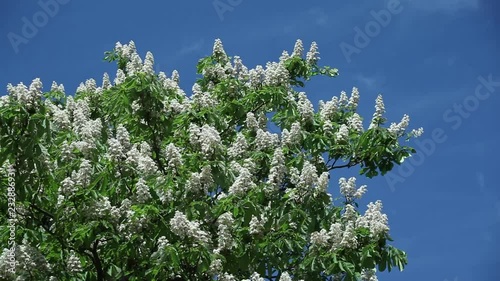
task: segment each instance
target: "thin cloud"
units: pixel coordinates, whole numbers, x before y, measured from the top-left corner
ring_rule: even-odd
[[[185,55],[191,53],[197,52],[201,50],[203,48],[204,44],[204,39],[201,39],[191,44],[183,46],[178,52],[179,55]]]
[[[308,15],[312,17],[314,21],[314,25],[315,24],[322,27],[327,25],[328,23],[328,16],[324,11],[322,8],[316,7],[314,7],[308,10]]]
[[[386,82],[386,76],[380,73],[377,73],[373,75],[366,75],[359,73],[361,74],[356,75],[355,80],[356,78],[357,83],[367,90],[370,91],[374,91],[381,88]]]

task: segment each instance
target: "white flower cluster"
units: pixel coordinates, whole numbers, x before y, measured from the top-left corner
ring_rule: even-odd
[[[366,190],[366,185],[364,185],[358,188],[356,188],[356,178],[352,177],[347,180],[343,177],[339,179],[340,193],[345,197],[348,202],[351,202],[354,198],[359,199],[366,193],[367,189]]]
[[[279,146],[277,149],[275,149],[271,163],[271,166],[268,178],[267,183],[276,189],[277,188],[281,185],[286,174],[287,169],[285,165],[285,158],[282,150]]]
[[[218,249],[221,250],[225,249],[229,250],[233,248],[235,245],[232,235],[232,230],[234,222],[234,218],[233,218],[231,213],[230,212],[226,212],[219,217],[217,221],[218,225]]]
[[[285,50],[283,50],[282,54],[279,58],[279,62],[282,63],[284,63],[286,60],[290,58],[290,57],[289,53]]]
[[[399,123],[391,123],[390,127],[388,129],[389,132],[399,137],[400,136],[402,135],[408,126],[410,121],[410,117],[407,115],[405,113],[402,119]]]
[[[236,159],[243,156],[243,154],[247,151],[248,147],[248,144],[244,135],[240,132],[238,132],[235,140],[228,149],[228,154],[232,159]]]
[[[217,38],[214,43],[213,50],[213,55],[221,59],[222,59],[222,64],[224,64],[228,61],[224,61],[224,58],[228,59],[225,51],[223,47],[222,41],[218,38]]]
[[[261,277],[259,273],[255,272],[250,276],[250,279],[244,279],[241,281],[265,281],[265,279]]]
[[[19,83],[16,87],[9,83],[7,86],[7,90],[11,98],[16,101],[26,106],[27,109],[37,109],[41,100],[43,84],[39,78],[35,78],[30,85],[28,89],[23,83]]]
[[[306,60],[307,64],[311,65],[315,65],[318,61],[320,59],[318,49],[317,43],[313,41],[311,44],[310,49],[307,53],[306,56]]]
[[[174,145],[176,144],[170,143],[166,146],[165,153],[165,157],[167,161],[167,166],[174,171],[174,172],[179,170],[179,169],[183,164],[183,162],[181,152],[179,148]]]
[[[154,58],[153,54],[149,51],[147,51],[145,59],[144,64],[142,67],[142,72],[147,73],[145,74],[153,75],[155,74],[154,67]]]
[[[45,271],[50,270],[51,266],[46,260],[39,250],[34,247],[27,245],[27,242],[24,238],[21,245],[16,245],[14,250],[15,260],[15,273],[19,280],[24,280],[23,277],[28,278],[31,272],[40,271]],[[0,257],[0,279],[6,278],[8,280],[11,265],[9,260],[12,249],[4,248]]]
[[[185,215],[179,211],[176,211],[174,217],[170,221],[171,231],[176,235],[183,239],[190,238],[201,244],[209,244],[209,234],[200,228],[200,223],[196,221],[189,221]]]
[[[221,138],[218,131],[213,127],[205,123],[201,128],[195,124],[191,123],[189,127],[190,136],[190,140],[191,144],[196,145],[201,147],[202,152],[205,157],[209,157],[214,154],[221,144]]]
[[[343,124],[339,127],[339,129],[335,135],[335,140],[336,138],[337,142],[345,142],[349,140],[349,129],[347,125]]]
[[[355,231],[355,222],[347,222],[345,226],[337,222],[331,225],[329,231],[323,229],[318,232],[313,232],[311,235],[311,244],[313,248],[321,248],[330,247],[330,251],[334,251],[340,248],[356,248],[358,245],[358,243]]]
[[[256,149],[261,151],[264,150],[277,147],[278,144],[279,146],[279,136],[276,134],[265,131],[259,128],[256,135],[255,140],[255,145]]]
[[[298,144],[302,141],[302,132],[301,127],[299,122],[295,122],[291,125],[290,132],[287,128],[283,129],[281,137],[282,139],[283,144],[286,145],[292,146]]]
[[[109,197],[105,196],[98,200],[96,201],[94,206],[94,210],[97,215],[99,218],[103,218],[110,214],[111,214],[112,209],[114,211],[118,208],[113,209],[113,208],[110,201],[109,202]]]
[[[347,122],[347,124],[350,130],[352,130],[358,133],[362,133],[364,131],[363,126],[362,119],[360,115],[356,113],[355,112],[352,116],[348,117]]]
[[[65,94],[65,89],[63,84],[59,84],[59,85],[54,81],[53,80],[51,87],[51,91],[54,92],[58,92],[64,94]]]
[[[314,109],[312,104],[305,94],[305,92],[299,92],[297,106],[298,104],[298,110],[300,114],[302,123],[306,123],[312,121],[312,120],[314,116]]]
[[[357,221],[357,226],[362,227],[369,228],[371,236],[376,237],[383,234],[388,232],[390,230],[388,224],[388,219],[387,215],[381,212],[382,208],[382,203],[379,199],[374,203],[369,203],[368,208],[363,216],[359,217]]]
[[[261,214],[260,218],[256,217],[257,216],[252,215],[251,220],[249,226],[249,232],[254,235],[257,234],[261,234],[264,229],[264,226],[267,222],[267,217],[263,214]]]
[[[385,112],[385,108],[383,100],[382,95],[378,95],[376,99],[375,109],[369,129],[371,129],[379,125],[379,123],[381,123],[383,119],[383,115]]]
[[[125,217],[125,220],[118,226],[118,230],[127,240],[131,238],[134,233],[139,233],[147,226],[148,222],[148,218],[144,214],[140,215],[136,215],[136,212],[130,208],[131,206],[131,200],[125,199],[122,203],[120,210]]]
[[[246,85],[251,88],[255,89],[259,87],[264,83],[265,79],[265,72],[264,68],[260,65],[256,65],[255,69],[250,69],[249,72],[249,79]]]
[[[194,84],[192,88],[193,94],[190,98],[193,105],[194,104],[200,106],[200,108],[209,108],[216,107],[219,103],[217,99],[213,97],[211,93],[209,92],[203,92],[200,85],[196,83],[197,84]]]
[[[90,119],[90,108],[88,102],[88,98],[80,99],[75,102],[71,96],[67,98],[66,108],[72,122],[72,130],[80,137],[79,141],[72,142],[70,146],[71,150],[76,148],[83,153],[85,157],[90,157],[91,153],[96,147],[96,143],[101,136],[102,124],[100,118],[93,120]]]
[[[139,178],[139,179],[135,186],[135,198],[136,202],[141,203],[145,203],[152,198],[151,194],[150,193],[149,188],[146,183],[146,182],[143,178]]]
[[[71,124],[69,115],[68,114],[67,110],[61,108],[61,106],[55,106],[49,99],[45,100],[45,105],[47,106],[48,110],[47,114],[52,115],[53,119],[53,123],[57,128],[59,130],[66,130],[71,128]]]
[[[264,72],[264,79],[263,84],[266,86],[288,86],[289,84],[289,73],[288,71],[282,63],[270,62],[266,63],[266,68]]]
[[[109,148],[107,153],[107,157],[113,161],[118,162],[122,161],[122,160],[126,159],[126,155],[131,147],[130,141],[130,137],[128,132],[124,126],[120,124],[116,130],[116,138],[109,138],[107,143],[108,143]]]
[[[247,67],[243,64],[242,59],[238,56],[234,56],[233,63],[233,75],[240,81],[245,81],[249,79],[249,72]]]
[[[279,281],[293,281],[291,277],[287,272],[283,272],[280,277]]]
[[[306,189],[306,190],[312,187],[313,185],[317,184],[318,178],[317,170],[315,166],[310,162],[306,160],[307,161],[304,161],[303,167],[300,175],[300,179],[297,185],[299,188]]]
[[[292,55],[292,57],[302,57],[304,50],[303,44],[302,40],[298,39],[295,44],[294,47]]]
[[[354,87],[352,89],[351,96],[349,99],[347,106],[348,107],[354,110],[355,109],[357,109],[359,102],[360,97],[358,88]]]
[[[67,268],[69,272],[74,273],[78,273],[82,272],[82,267],[80,259],[78,258],[73,250],[71,250],[70,255],[67,261]]]
[[[339,102],[338,97],[334,96],[331,100],[324,103],[321,99],[319,102],[319,112],[320,116],[323,121],[329,121],[339,109]]]
[[[252,131],[256,131],[260,127],[258,122],[253,112],[248,112],[246,116],[245,124],[248,129]]]
[[[229,195],[242,196],[244,196],[248,190],[252,189],[256,187],[256,185],[253,181],[252,176],[253,176],[249,169],[248,168],[239,166],[240,167],[235,167],[236,172],[237,170],[238,175],[235,180],[233,184],[230,186],[228,191]]]
[[[85,83],[80,83],[80,84],[76,90],[76,93],[80,93],[87,92],[92,94],[96,93],[101,94],[103,89],[101,87],[97,87],[97,83],[96,83],[95,79],[91,78],[92,79],[87,79]]]
[[[136,144],[133,144],[132,148],[126,153],[127,157],[125,163],[132,167],[136,167],[139,172],[144,175],[152,175],[157,173],[158,171],[157,165],[151,157],[151,149],[149,145],[145,142],[141,142],[140,145]]]
[[[186,190],[191,193],[198,194],[200,193],[207,194],[209,190],[209,187],[213,185],[214,181],[212,177],[212,172],[211,167],[207,165],[202,168],[201,172],[193,172],[191,175],[190,179],[187,181],[186,186]]]
[[[66,197],[72,196],[78,190],[78,186],[87,187],[93,174],[92,166],[89,160],[84,159],[81,163],[78,172],[74,171],[72,172],[71,176],[66,178],[62,181],[61,185],[58,190],[59,196],[63,196],[58,199],[62,200]]]
[[[317,185],[317,189],[322,192],[326,192],[328,187],[329,181],[329,174],[328,172],[324,172],[319,176]]]
[[[417,129],[413,129],[410,134],[415,137],[419,137],[424,133],[424,129],[421,127]]]
[[[372,269],[363,269],[361,275],[362,281],[378,281],[378,279],[376,275],[376,268]]]

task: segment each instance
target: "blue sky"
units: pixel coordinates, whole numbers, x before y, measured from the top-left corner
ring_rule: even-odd
[[[341,75],[334,79],[318,78],[304,89],[316,107],[319,99],[328,100],[342,90],[349,92],[354,85],[359,88],[361,96],[360,114],[370,119],[377,93],[383,94],[389,120],[398,122],[405,113],[410,115],[412,128],[424,127],[426,133],[413,145],[419,152],[420,158],[409,159],[389,177],[370,179],[358,177],[358,184],[368,184],[369,190],[361,205],[381,198],[388,217],[395,246],[408,252],[409,265],[404,272],[379,273],[379,280],[434,281],[499,281],[500,194],[495,179],[499,166],[495,157],[499,157],[499,125],[492,121],[499,118],[500,92],[499,45],[500,41],[500,4],[493,0],[402,0],[398,2],[382,0],[325,1],[321,3],[301,1],[224,0],[214,1],[144,1],[87,1],[59,0],[57,9],[47,15],[38,1],[3,1],[0,5],[0,60],[0,85],[28,83],[39,76],[48,91],[53,80],[65,85],[67,93],[73,93],[80,82],[93,77],[100,83],[103,72],[107,71],[113,79],[116,66],[102,61],[104,51],[112,49],[117,41],[124,43],[134,40],[142,57],[148,50],[154,53],[157,71],[179,70],[182,87],[188,94],[195,79],[195,66],[199,58],[211,53],[213,41],[220,37],[228,55],[239,55],[248,67],[277,60],[284,48],[291,52],[296,39],[303,39],[307,49],[312,40],[318,43],[322,64],[338,68]],[[354,171],[338,170],[332,177],[332,193],[338,194],[336,178],[354,175]],[[355,41],[356,27],[363,31],[368,27],[368,43]],[[390,20],[382,24],[374,23],[374,13],[390,14]],[[38,30],[23,30],[23,16]],[[340,47],[349,45],[358,50],[347,56]],[[217,12],[216,5],[230,9]],[[12,43],[13,33],[19,42]]]

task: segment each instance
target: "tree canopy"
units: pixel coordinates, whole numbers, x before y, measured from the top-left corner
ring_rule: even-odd
[[[5,247],[0,258],[0,279],[5,280],[265,280],[376,280],[375,269],[382,271],[397,267],[402,270],[407,263],[406,253],[390,245],[388,218],[382,211],[382,201],[371,202],[362,214],[356,201],[368,190],[365,185],[358,186],[355,178],[337,178],[339,189],[331,195],[328,191],[332,169],[360,166],[360,174],[369,178],[386,173],[416,150],[401,143],[421,134],[423,129],[408,131],[409,116],[405,115],[399,123],[387,124],[382,96],[377,97],[373,115],[367,128],[357,110],[360,97],[357,87],[320,104],[317,112],[301,88],[315,76],[337,77],[338,69],[319,65],[319,52],[315,41],[305,55],[302,40],[297,40],[292,53],[284,51],[278,61],[248,69],[239,56],[227,56],[221,41],[216,39],[211,55],[200,60],[196,68],[200,77],[193,86],[189,98],[179,85],[179,73],[154,73],[154,57],[149,51],[143,60],[138,54],[134,42],[119,44],[105,55],[106,61],[118,63],[114,82],[105,72],[100,88],[94,78],[82,83],[74,95],[66,95],[63,85],[53,82],[50,91],[44,92],[40,79],[35,79],[29,87],[22,84],[7,86],[8,94],[0,98],[0,181],[9,188],[0,195],[0,241]],[[269,132],[269,123],[279,128],[281,133]]]

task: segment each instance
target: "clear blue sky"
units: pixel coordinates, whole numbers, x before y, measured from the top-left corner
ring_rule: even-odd
[[[296,39],[303,39],[307,49],[312,40],[318,43],[322,64],[337,67],[341,75],[334,79],[318,79],[305,88],[314,105],[356,85],[361,93],[361,115],[370,118],[377,93],[383,93],[389,119],[398,122],[404,113],[410,114],[412,128],[423,126],[426,132],[419,141],[428,145],[426,152],[413,142],[421,157],[408,161],[388,179],[380,177],[370,180],[360,176],[357,183],[369,185],[368,193],[361,203],[382,199],[389,221],[395,245],[408,253],[409,265],[405,271],[379,274],[380,280],[431,281],[500,281],[499,241],[500,233],[500,197],[497,180],[499,148],[499,125],[493,121],[499,117],[500,96],[500,82],[481,83],[478,79],[499,81],[500,5],[496,0],[400,0],[399,4],[381,0],[324,1],[320,3],[301,1],[221,0],[216,3],[220,9],[231,8],[218,13],[213,1],[124,1],[81,1],[59,0],[58,8],[47,14],[37,1],[3,1],[0,5],[0,61],[0,85],[27,83],[39,76],[48,91],[53,80],[65,85],[67,93],[73,93],[80,82],[93,77],[100,83],[103,72],[107,71],[113,79],[117,67],[102,61],[104,51],[112,49],[117,41],[124,43],[134,40],[142,57],[148,50],[154,53],[157,71],[179,70],[182,88],[189,94],[195,78],[195,66],[198,59],[211,53],[214,39],[221,38],[227,54],[241,56],[245,64],[250,67],[278,59],[284,49],[291,52]],[[337,178],[353,175],[353,171],[339,170],[332,178],[332,192],[338,195]],[[390,21],[373,24],[374,12],[390,13]],[[355,40],[357,26],[361,31],[368,27],[369,41]],[[37,28],[36,32],[24,27],[23,17]],[[357,48],[355,53],[346,56],[341,47]]]

